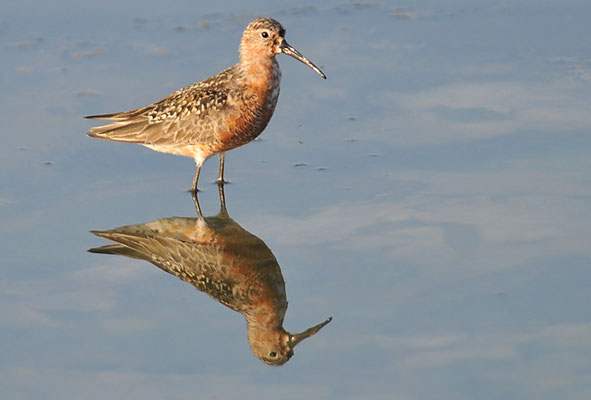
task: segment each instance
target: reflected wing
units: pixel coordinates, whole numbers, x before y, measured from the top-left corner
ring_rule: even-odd
[[[239,296],[234,289],[236,285],[228,260],[222,248],[218,245],[209,241],[202,243],[191,241],[185,241],[174,238],[143,233],[138,230],[131,232],[134,226],[122,228],[128,232],[122,232],[121,228],[109,231],[90,231],[96,235],[117,243],[88,250],[94,253],[111,254],[146,260],[152,263],[161,269],[193,285],[199,290],[204,292],[235,311],[240,311],[240,304],[244,301],[236,297]]]

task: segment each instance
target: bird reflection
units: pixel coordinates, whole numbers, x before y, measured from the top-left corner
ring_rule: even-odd
[[[282,365],[292,357],[294,347],[303,340],[313,335],[330,322],[332,317],[298,334],[291,334],[282,327],[287,307],[285,284],[279,264],[271,251],[262,240],[245,230],[229,217],[226,207],[223,185],[219,185],[220,211],[217,216],[203,217],[196,193],[192,193],[198,218],[175,217],[158,219],[152,222],[121,227],[105,231],[91,231],[96,235],[117,243],[88,250],[94,253],[112,254],[145,260],[193,285],[227,307],[242,314],[246,320],[248,341],[255,356],[269,365]]]

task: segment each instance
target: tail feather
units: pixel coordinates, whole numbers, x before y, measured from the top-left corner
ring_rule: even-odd
[[[85,116],[84,118],[89,119],[110,120],[114,120],[118,119],[117,116],[120,113],[113,113],[111,114],[93,115],[89,116]]]
[[[88,249],[88,252],[100,254],[119,255],[125,256],[131,258],[140,259],[144,259],[140,253],[133,249],[120,244],[114,244],[110,245],[107,245],[95,248]]]
[[[88,136],[98,138],[115,141],[135,143],[141,143],[145,142],[144,137],[140,135],[148,126],[147,121],[140,120],[138,121],[119,121],[104,125],[91,128],[87,134]]]
[[[139,259],[146,259],[138,249],[131,245],[134,241],[134,237],[123,234],[113,231],[102,231],[92,230],[91,233],[95,234],[95,235],[118,243],[106,245],[100,247],[88,249],[88,252],[102,254],[119,255]]]
[[[149,106],[141,108],[122,112],[106,114],[94,115],[89,116],[85,116],[86,119],[91,119],[110,120],[121,121],[131,119],[141,115],[147,111],[151,107]]]

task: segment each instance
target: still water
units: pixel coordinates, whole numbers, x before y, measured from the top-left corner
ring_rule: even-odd
[[[0,394],[6,399],[120,398],[281,399],[500,399],[588,399],[591,395],[591,172],[591,41],[591,6],[587,2],[515,1],[323,2],[260,2],[240,3],[152,2],[3,2],[0,14],[0,254]],[[283,77],[277,110],[260,139],[227,154],[223,204],[219,200],[216,159],[206,162],[200,176],[199,209],[188,191],[195,167],[191,159],[157,153],[137,145],[94,140],[84,135],[95,124],[82,116],[139,108],[236,63],[241,32],[252,18],[263,15],[278,19],[287,29],[287,40],[327,73],[326,81],[297,61],[279,54]],[[267,310],[252,313],[273,323],[270,331],[248,313],[255,307],[229,289],[248,271],[261,272],[245,286]],[[139,236],[150,242],[168,245],[154,251],[130,249],[120,241]],[[284,364],[270,367],[257,353],[260,344]]]
[[[162,218],[152,222],[121,227],[105,231],[92,231],[95,235],[117,243],[88,250],[93,253],[109,254],[141,259],[151,262],[161,269],[191,284],[222,304],[243,315],[246,321],[248,341],[255,356],[265,363],[271,365],[283,365],[293,356],[296,345],[315,334],[333,319],[331,318],[300,333],[291,334],[282,327],[287,306],[284,280],[278,262],[264,242],[244,229],[230,218],[225,203],[224,185],[221,181],[218,186],[220,201],[220,211],[216,216],[204,217],[200,207],[197,194],[193,190],[192,195],[197,214],[197,218]]]

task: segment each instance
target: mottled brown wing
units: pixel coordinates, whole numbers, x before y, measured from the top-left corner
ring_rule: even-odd
[[[231,67],[208,79],[188,86],[148,106],[139,109],[110,114],[98,115],[86,117],[93,119],[102,119],[115,121],[109,124],[92,128],[87,135],[108,140],[135,143],[164,145],[169,144],[194,144],[207,141],[213,136],[217,127],[215,116],[229,108],[228,99],[231,89],[229,77],[235,67]]]
[[[88,250],[94,253],[111,254],[146,260],[163,270],[189,283],[231,309],[240,312],[248,297],[254,293],[240,289],[248,280],[244,273],[244,268],[238,267],[246,262],[249,266],[252,258],[258,259],[259,253],[251,255],[245,254],[244,250],[257,252],[257,248],[264,247],[263,253],[268,253],[274,258],[267,247],[260,239],[244,230],[228,217],[209,217],[204,220],[197,218],[172,217],[160,219],[150,222],[120,227],[105,231],[90,231],[94,234],[116,243]],[[240,243],[246,241],[243,247],[226,243],[227,239]],[[236,252],[236,246],[243,250]]]
[[[227,273],[228,268],[223,262],[224,258],[218,246],[206,243],[186,242],[173,238],[141,233],[139,229],[132,234],[133,225],[108,231],[90,231],[94,234],[114,242],[118,244],[104,246],[90,249],[88,252],[118,255],[145,260],[150,262],[166,272],[175,276],[191,284],[226,306],[236,311],[240,311],[240,304],[244,301],[234,290],[236,283]]]

